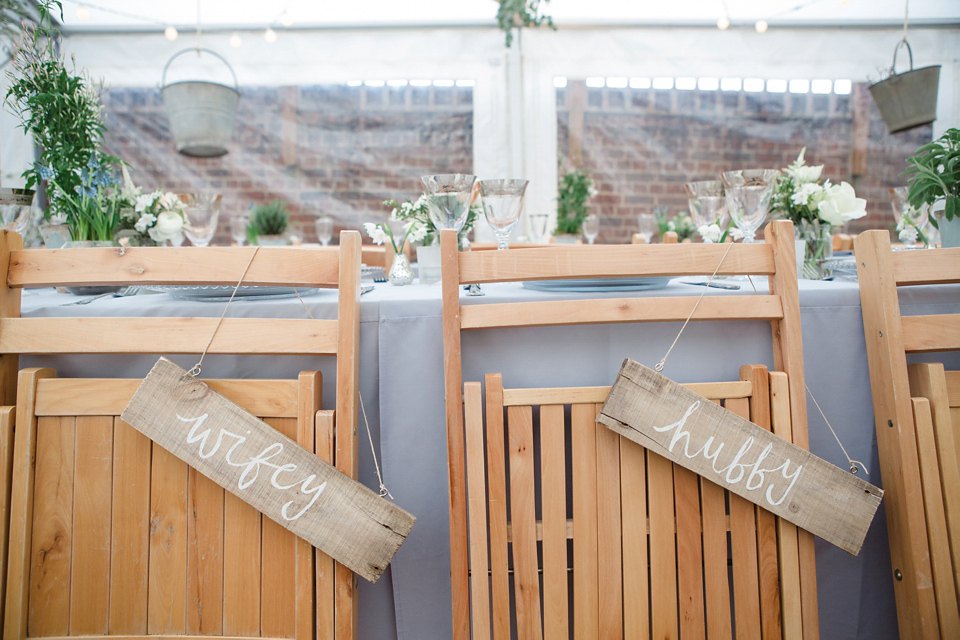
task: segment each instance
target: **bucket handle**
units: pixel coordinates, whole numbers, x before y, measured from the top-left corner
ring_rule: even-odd
[[[910,71],[913,71],[913,63],[912,50],[906,38],[904,38],[900,41],[899,41],[895,48],[892,66],[891,67],[891,76],[896,76],[896,64],[897,54],[901,47],[905,45],[909,56]]]
[[[239,94],[239,86],[236,75],[232,67],[226,59],[221,55],[210,49],[197,47],[191,47],[182,50],[176,53],[168,60],[163,69],[161,83],[161,90],[166,87],[165,77],[168,69],[173,60],[185,53],[193,51],[198,53],[202,52],[206,52],[220,59],[228,68],[234,80],[235,89]]]

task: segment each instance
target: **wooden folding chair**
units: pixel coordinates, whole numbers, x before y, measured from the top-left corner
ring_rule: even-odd
[[[944,372],[943,366],[929,363],[907,365],[907,354],[960,350],[960,314],[901,316],[898,286],[960,284],[960,249],[893,251],[887,231],[875,230],[862,233],[854,240],[874,409],[877,441],[885,500],[894,586],[901,637],[960,638],[957,594],[960,590],[957,556],[960,551],[960,480],[958,438],[955,429],[960,422],[955,406],[960,404],[960,372]]]
[[[471,475],[471,491],[467,490],[468,477],[464,468],[464,403],[462,387],[461,332],[481,329],[606,323],[683,322],[697,304],[697,297],[629,298],[460,305],[460,285],[549,279],[700,275],[718,270],[719,275],[757,274],[769,277],[769,295],[704,297],[691,320],[769,320],[772,329],[775,369],[788,375],[781,384],[791,402],[777,405],[790,426],[779,429],[797,445],[807,448],[806,415],[797,281],[792,224],[781,220],[767,225],[764,243],[743,245],[699,244],[644,244],[566,247],[458,254],[452,235],[441,233],[442,243],[445,383],[448,450],[454,638],[470,638],[470,601],[468,548],[486,545],[482,523],[472,537],[468,537],[467,499],[485,501],[483,485]],[[762,583],[770,585],[768,571],[791,583],[780,587],[780,594],[792,594],[782,602],[794,602],[793,593],[798,593],[799,612],[782,610],[761,622],[759,617],[739,621],[741,610],[735,609],[732,624],[739,630],[769,623],[782,614],[784,637],[818,638],[815,561],[812,534],[798,530],[796,555],[786,547],[779,547],[780,567],[761,562]],[[675,506],[665,507],[633,528],[637,548],[645,546],[646,532],[658,531],[662,541],[673,540],[673,518],[685,517]],[[581,427],[599,438],[608,436],[593,427],[596,405],[606,394],[595,390],[582,401],[578,392],[568,396],[559,391],[549,403],[535,394],[532,400],[524,400],[520,405],[575,405],[586,401],[589,427]],[[740,542],[746,547],[769,549],[761,539],[779,527],[772,515],[747,504],[729,509],[750,512],[744,519],[754,522],[752,543]],[[521,617],[520,607],[533,607],[527,584],[519,582],[517,553],[527,553],[525,562],[537,562],[527,529],[527,548],[512,547],[516,607],[509,614]],[[665,585],[667,597],[675,600],[674,610],[682,620],[696,604],[680,599],[684,596],[654,574],[651,589]],[[770,595],[765,586],[762,591],[744,591],[738,607],[761,608],[761,599]],[[633,595],[644,591],[629,591],[622,585],[621,601],[629,604],[618,613],[606,612],[604,620],[629,615],[626,609],[634,606]],[[626,637],[636,634],[647,638],[648,629],[632,618],[623,628]],[[484,610],[474,610],[475,637],[486,637],[483,626]],[[488,404],[486,438],[490,439],[491,420],[497,420],[498,409]],[[770,396],[760,383],[753,388],[757,403]],[[538,532],[547,525],[537,521],[532,539],[537,547]],[[792,579],[789,567],[795,561],[799,567],[798,580]],[[496,522],[491,511],[489,536],[492,545]],[[502,602],[493,609],[494,618],[505,615]],[[610,465],[597,463],[597,474],[610,472]],[[573,556],[576,565],[577,531],[573,531]],[[598,635],[586,633],[581,637],[611,637],[598,628]],[[541,637],[531,622],[529,637]],[[484,574],[488,569],[482,563],[472,570]],[[607,516],[591,510],[602,525]],[[608,487],[618,483],[612,476],[603,481]],[[512,502],[510,516],[516,518],[518,505]],[[512,476],[510,483],[534,481]],[[542,616],[554,620],[560,615],[555,611]],[[518,446],[531,455],[533,450],[521,442]],[[644,582],[647,568],[634,578]],[[527,580],[537,576],[527,565]],[[487,398],[491,398],[491,380],[487,380]],[[620,562],[621,558],[610,558],[596,562]],[[657,478],[664,479],[673,471],[663,471]],[[518,411],[506,401],[507,413]],[[476,438],[476,424],[467,430]],[[496,464],[495,452],[487,463]],[[687,549],[675,552],[686,558]],[[502,629],[502,623],[494,623],[494,629]],[[515,524],[511,536],[519,535]],[[540,486],[552,481],[541,478]],[[524,517],[529,530],[529,512]],[[557,637],[544,631],[543,637]]]
[[[357,634],[354,574],[191,468],[118,418],[141,380],[58,378],[52,368],[21,371],[16,404],[17,414],[4,637],[9,640],[77,635],[93,638],[112,636],[260,637],[273,638],[352,638]],[[21,250],[16,234],[0,237],[0,256],[7,256],[5,297],[26,286],[77,285],[236,285],[249,263],[243,285],[338,288],[339,301],[337,319],[224,318],[209,347],[210,354],[331,355],[337,358],[337,410],[320,411],[321,381],[319,372],[302,372],[297,380],[204,380],[214,389],[355,478],[357,455],[355,441],[359,317],[360,237],[356,231],[342,232],[339,251],[272,248],[237,248],[118,248],[71,250]],[[218,318],[21,318],[16,315],[0,318],[0,352],[5,354],[126,353],[200,353],[213,335]]]

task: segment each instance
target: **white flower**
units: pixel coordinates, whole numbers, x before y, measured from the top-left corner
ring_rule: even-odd
[[[698,228],[698,232],[704,240],[714,243],[718,243],[722,234],[722,232],[718,224],[714,223],[709,225],[703,225]]]
[[[824,165],[812,166],[806,166],[804,161],[805,147],[804,147],[794,162],[784,170],[794,181],[798,185],[819,181],[819,179]]]
[[[156,216],[150,213],[144,213],[137,221],[134,226],[135,230],[141,234],[146,233],[148,229],[152,227],[157,220]]]
[[[140,195],[136,197],[135,202],[135,206],[134,208],[136,212],[141,213],[145,211],[153,205],[154,199],[154,194],[150,194],[146,195]]]
[[[409,233],[408,239],[411,243],[416,242],[423,240],[427,233],[428,229],[423,225],[419,225]]]
[[[123,178],[123,186],[121,190],[121,195],[128,201],[133,201],[141,195],[141,191],[140,187],[135,186],[130,176],[126,165],[121,165],[121,170]]]
[[[790,199],[793,204],[800,206],[806,206],[812,198],[822,193],[825,188],[814,182],[810,182],[801,184],[796,192],[790,196]]]
[[[178,210],[181,208],[182,204],[177,195],[171,192],[160,194],[158,201],[160,206],[164,210]]]
[[[591,184],[588,189],[588,196],[591,197],[596,197],[599,193],[595,187]]]
[[[855,197],[855,192],[852,186],[842,181],[840,185],[830,185],[825,187],[823,197],[818,207],[818,213],[820,218],[833,226],[840,226],[851,220],[866,216],[866,199]]]
[[[744,236],[743,231],[737,227],[731,227],[729,230],[729,237],[736,241],[737,240],[741,240]]]
[[[158,243],[174,239],[182,235],[183,219],[179,214],[172,212],[162,212],[158,214],[156,224],[147,231],[152,239]]]
[[[380,245],[389,240],[387,235],[379,224],[371,223],[364,223],[364,228],[369,237],[372,239],[375,244]]]

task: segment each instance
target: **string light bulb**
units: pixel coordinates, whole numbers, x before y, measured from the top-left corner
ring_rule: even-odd
[[[769,26],[766,20],[758,20],[755,25],[755,30],[759,33],[763,33],[767,32]]]
[[[82,21],[87,21],[90,17],[90,13],[88,8],[84,5],[80,4],[77,8],[76,13],[78,19]]]
[[[166,27],[164,31],[164,35],[168,41],[172,41],[176,40],[179,34],[176,28],[171,25]]]
[[[267,27],[264,33],[264,39],[269,43],[274,43],[277,39],[277,35],[275,31],[271,27]]]
[[[234,48],[240,48],[242,45],[242,40],[238,32],[233,32],[229,39],[229,44]]]
[[[284,27],[291,27],[294,21],[292,15],[288,11],[284,11],[280,16],[279,21]]]
[[[721,30],[727,30],[730,26],[730,19],[725,15],[717,20],[717,28]]]

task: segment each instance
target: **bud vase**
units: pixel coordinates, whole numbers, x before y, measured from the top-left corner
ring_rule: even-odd
[[[821,280],[832,276],[831,270],[823,263],[833,257],[833,245],[832,228],[829,224],[818,221],[810,221],[802,220],[796,230],[796,238],[804,241],[805,245],[803,264],[798,266],[798,272],[804,279]]]
[[[414,279],[415,274],[407,258],[402,252],[397,252],[394,257],[393,262],[388,274],[388,279],[390,283],[396,286],[401,286],[411,284]]]

